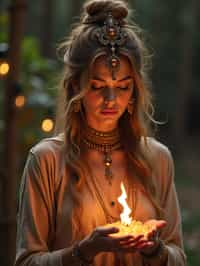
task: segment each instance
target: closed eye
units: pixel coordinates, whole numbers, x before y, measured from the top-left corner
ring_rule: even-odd
[[[106,88],[104,86],[96,87],[98,86],[92,85],[91,84],[91,89],[95,91],[100,90]]]
[[[91,89],[95,91],[97,90],[101,90],[107,87],[103,86],[100,86],[100,87],[93,85],[91,85]],[[126,87],[116,87],[116,89],[124,90],[125,91],[129,89],[129,86],[124,86]]]

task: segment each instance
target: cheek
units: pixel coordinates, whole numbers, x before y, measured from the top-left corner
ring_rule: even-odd
[[[120,104],[124,106],[125,108],[127,106],[129,101],[130,101],[131,97],[132,94],[130,93],[126,93],[128,94],[121,95],[119,98]]]
[[[101,104],[102,100],[101,97],[102,99],[102,97],[96,94],[92,93],[88,93],[84,96],[83,101],[83,105],[85,109],[86,113],[88,109],[89,110],[93,110],[99,106]]]

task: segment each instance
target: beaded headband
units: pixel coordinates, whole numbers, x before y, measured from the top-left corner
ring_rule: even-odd
[[[101,45],[108,47],[109,48],[111,53],[109,59],[108,57],[108,62],[110,69],[111,67],[112,74],[112,78],[115,79],[115,74],[116,72],[119,68],[120,64],[120,60],[116,53],[117,47],[123,45],[126,41],[127,36],[125,32],[123,32],[121,25],[122,25],[122,21],[118,19],[118,20],[113,17],[111,13],[109,13],[105,20],[104,25],[96,30],[95,35],[96,33],[97,38]]]

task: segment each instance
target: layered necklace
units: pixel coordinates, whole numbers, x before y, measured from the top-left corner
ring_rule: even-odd
[[[89,149],[94,149],[103,152],[104,156],[105,176],[111,186],[112,183],[113,175],[111,167],[112,165],[112,151],[119,149],[121,146],[120,140],[120,136],[118,128],[108,132],[104,132],[98,131],[86,125],[82,131],[82,141],[85,146]]]
[[[82,143],[85,147],[89,149],[94,149],[103,152],[104,156],[105,176],[110,186],[112,183],[113,175],[112,170],[112,151],[116,150],[122,147],[121,143],[120,142],[120,136],[118,128],[108,132],[104,132],[98,131],[92,128],[87,125],[85,125],[81,132],[81,137]],[[111,223],[118,220],[118,216],[116,217],[112,215],[110,211],[106,206],[104,202],[104,198],[99,190],[99,188],[95,181],[95,179],[91,178],[92,183],[95,189],[95,193],[98,200],[105,214],[106,220],[107,222]],[[134,195],[133,196],[131,203],[132,201],[132,209],[134,213],[136,206],[136,188],[132,188],[130,194]],[[114,207],[115,206],[115,202],[111,201],[109,206]]]

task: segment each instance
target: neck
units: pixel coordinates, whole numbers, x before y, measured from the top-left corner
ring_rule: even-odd
[[[104,156],[105,172],[105,176],[110,184],[112,183],[112,178],[113,176],[111,168],[112,160],[111,155],[112,151],[116,150],[121,148],[120,137],[119,131],[118,128],[114,128],[114,129],[109,131],[103,132],[90,127],[90,126],[85,124],[84,127],[81,132],[81,140],[83,145],[88,149],[96,150],[102,152],[103,152]]]
[[[114,131],[112,130],[117,130],[117,126],[109,127],[111,126],[106,127],[96,126],[98,127],[90,126],[89,127],[95,130],[100,132],[104,133],[108,132],[107,133]]]
[[[84,121],[84,125],[85,124],[91,128],[95,129],[96,131],[107,132],[112,131],[118,127],[118,124],[116,123],[95,123],[95,121]]]
[[[96,149],[102,151],[113,150],[119,148],[120,144],[120,136],[118,128],[116,128],[112,130],[104,132],[100,131],[90,127],[89,125],[84,125],[81,135],[82,135],[82,140],[89,148]]]

